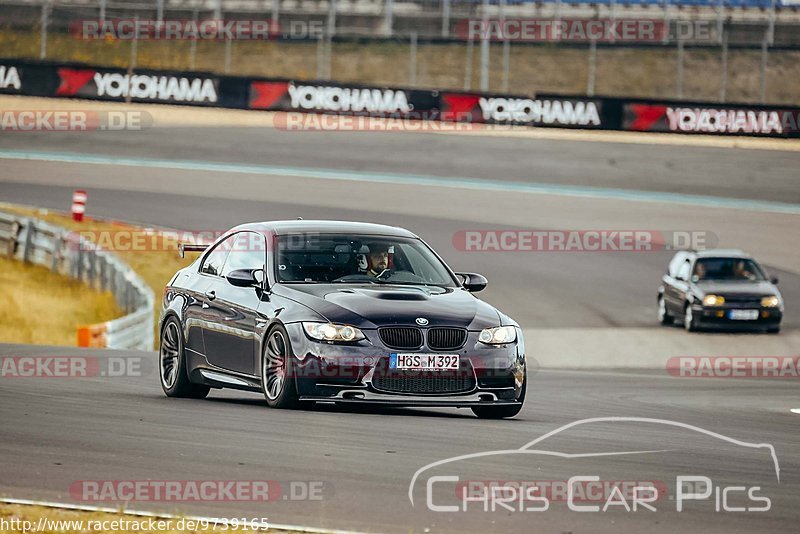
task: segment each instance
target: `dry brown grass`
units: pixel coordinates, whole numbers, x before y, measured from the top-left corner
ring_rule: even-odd
[[[595,94],[652,98],[674,98],[676,94],[676,52],[674,48],[602,48],[598,49]],[[553,45],[539,46],[511,46],[509,92],[517,94],[545,93],[582,94],[587,90],[588,49]],[[409,46],[401,43],[334,43],[332,52],[331,79],[342,82],[397,86],[409,86]],[[231,73],[238,75],[313,79],[316,75],[317,55],[316,44],[302,42],[241,41],[233,43]],[[462,44],[421,44],[418,49],[417,86],[447,89],[464,89],[466,46]],[[131,43],[127,41],[89,41],[54,33],[49,36],[48,59],[122,67],[129,65]],[[720,93],[720,52],[717,48],[701,49],[686,48],[683,98],[716,101]],[[800,103],[800,84],[794,83],[800,76],[800,51],[771,50],[767,69],[767,102],[793,105]],[[756,102],[758,98],[760,51],[731,49],[729,55],[729,78],[727,88],[727,102]],[[190,63],[190,45],[188,41],[144,41],[139,43],[137,64],[141,67],[188,70]],[[39,33],[5,30],[0,33],[0,46],[4,57],[36,59],[39,54]],[[224,42],[202,41],[197,44],[195,70],[222,72],[224,68]],[[502,46],[493,46],[491,50],[490,90],[500,92],[502,80]],[[479,49],[474,47],[471,88],[477,88],[479,75]]]
[[[155,295],[156,320],[160,312],[161,298],[165,286],[175,272],[193,261],[196,255],[187,254],[187,258],[179,258],[176,246],[165,250],[117,250],[113,251],[120,259],[134,270],[153,291]],[[121,223],[94,220],[89,218],[79,223],[72,220],[70,216],[44,210],[40,210],[28,207],[5,204],[0,204],[0,209],[22,215],[35,217],[68,229],[83,232],[86,237],[107,235],[102,232],[137,232],[141,230],[137,227]],[[75,343],[75,334],[73,330],[72,341],[71,345]],[[78,284],[80,288],[85,291],[85,286]],[[88,321],[83,324],[98,321]]]
[[[86,287],[83,283],[53,272],[42,266],[27,264],[0,256],[0,341],[11,343],[60,345],[76,345],[76,330],[78,326],[110,320],[122,314],[110,292],[100,292]]]

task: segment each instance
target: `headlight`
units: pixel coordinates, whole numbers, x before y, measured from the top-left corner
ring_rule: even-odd
[[[330,341],[351,342],[360,340],[365,338],[364,334],[357,328],[347,325],[340,325],[329,323],[308,323],[304,322],[302,325],[307,335],[313,339],[324,341]]]
[[[779,297],[775,296],[769,296],[761,299],[761,307],[777,307],[780,305],[780,301]]]
[[[707,295],[703,298],[703,306],[719,306],[723,305],[725,301],[724,297],[716,295],[711,294]]]
[[[488,344],[504,344],[516,341],[516,331],[514,326],[503,326],[501,327],[489,328],[482,330],[479,336],[479,341]]]

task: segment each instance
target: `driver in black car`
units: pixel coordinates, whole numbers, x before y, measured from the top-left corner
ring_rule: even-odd
[[[366,274],[372,277],[377,277],[387,269],[389,265],[389,246],[384,243],[374,243],[369,245],[369,251],[366,255],[368,265]]]

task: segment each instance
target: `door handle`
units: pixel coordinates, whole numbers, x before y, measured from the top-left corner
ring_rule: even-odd
[[[214,290],[210,290],[205,293],[205,295],[208,299],[213,301],[216,297],[216,294]]]

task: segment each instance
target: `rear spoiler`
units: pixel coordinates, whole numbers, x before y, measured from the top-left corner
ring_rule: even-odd
[[[197,244],[191,243],[179,243],[178,248],[180,257],[184,258],[186,252],[202,252],[206,250],[210,245]]]

